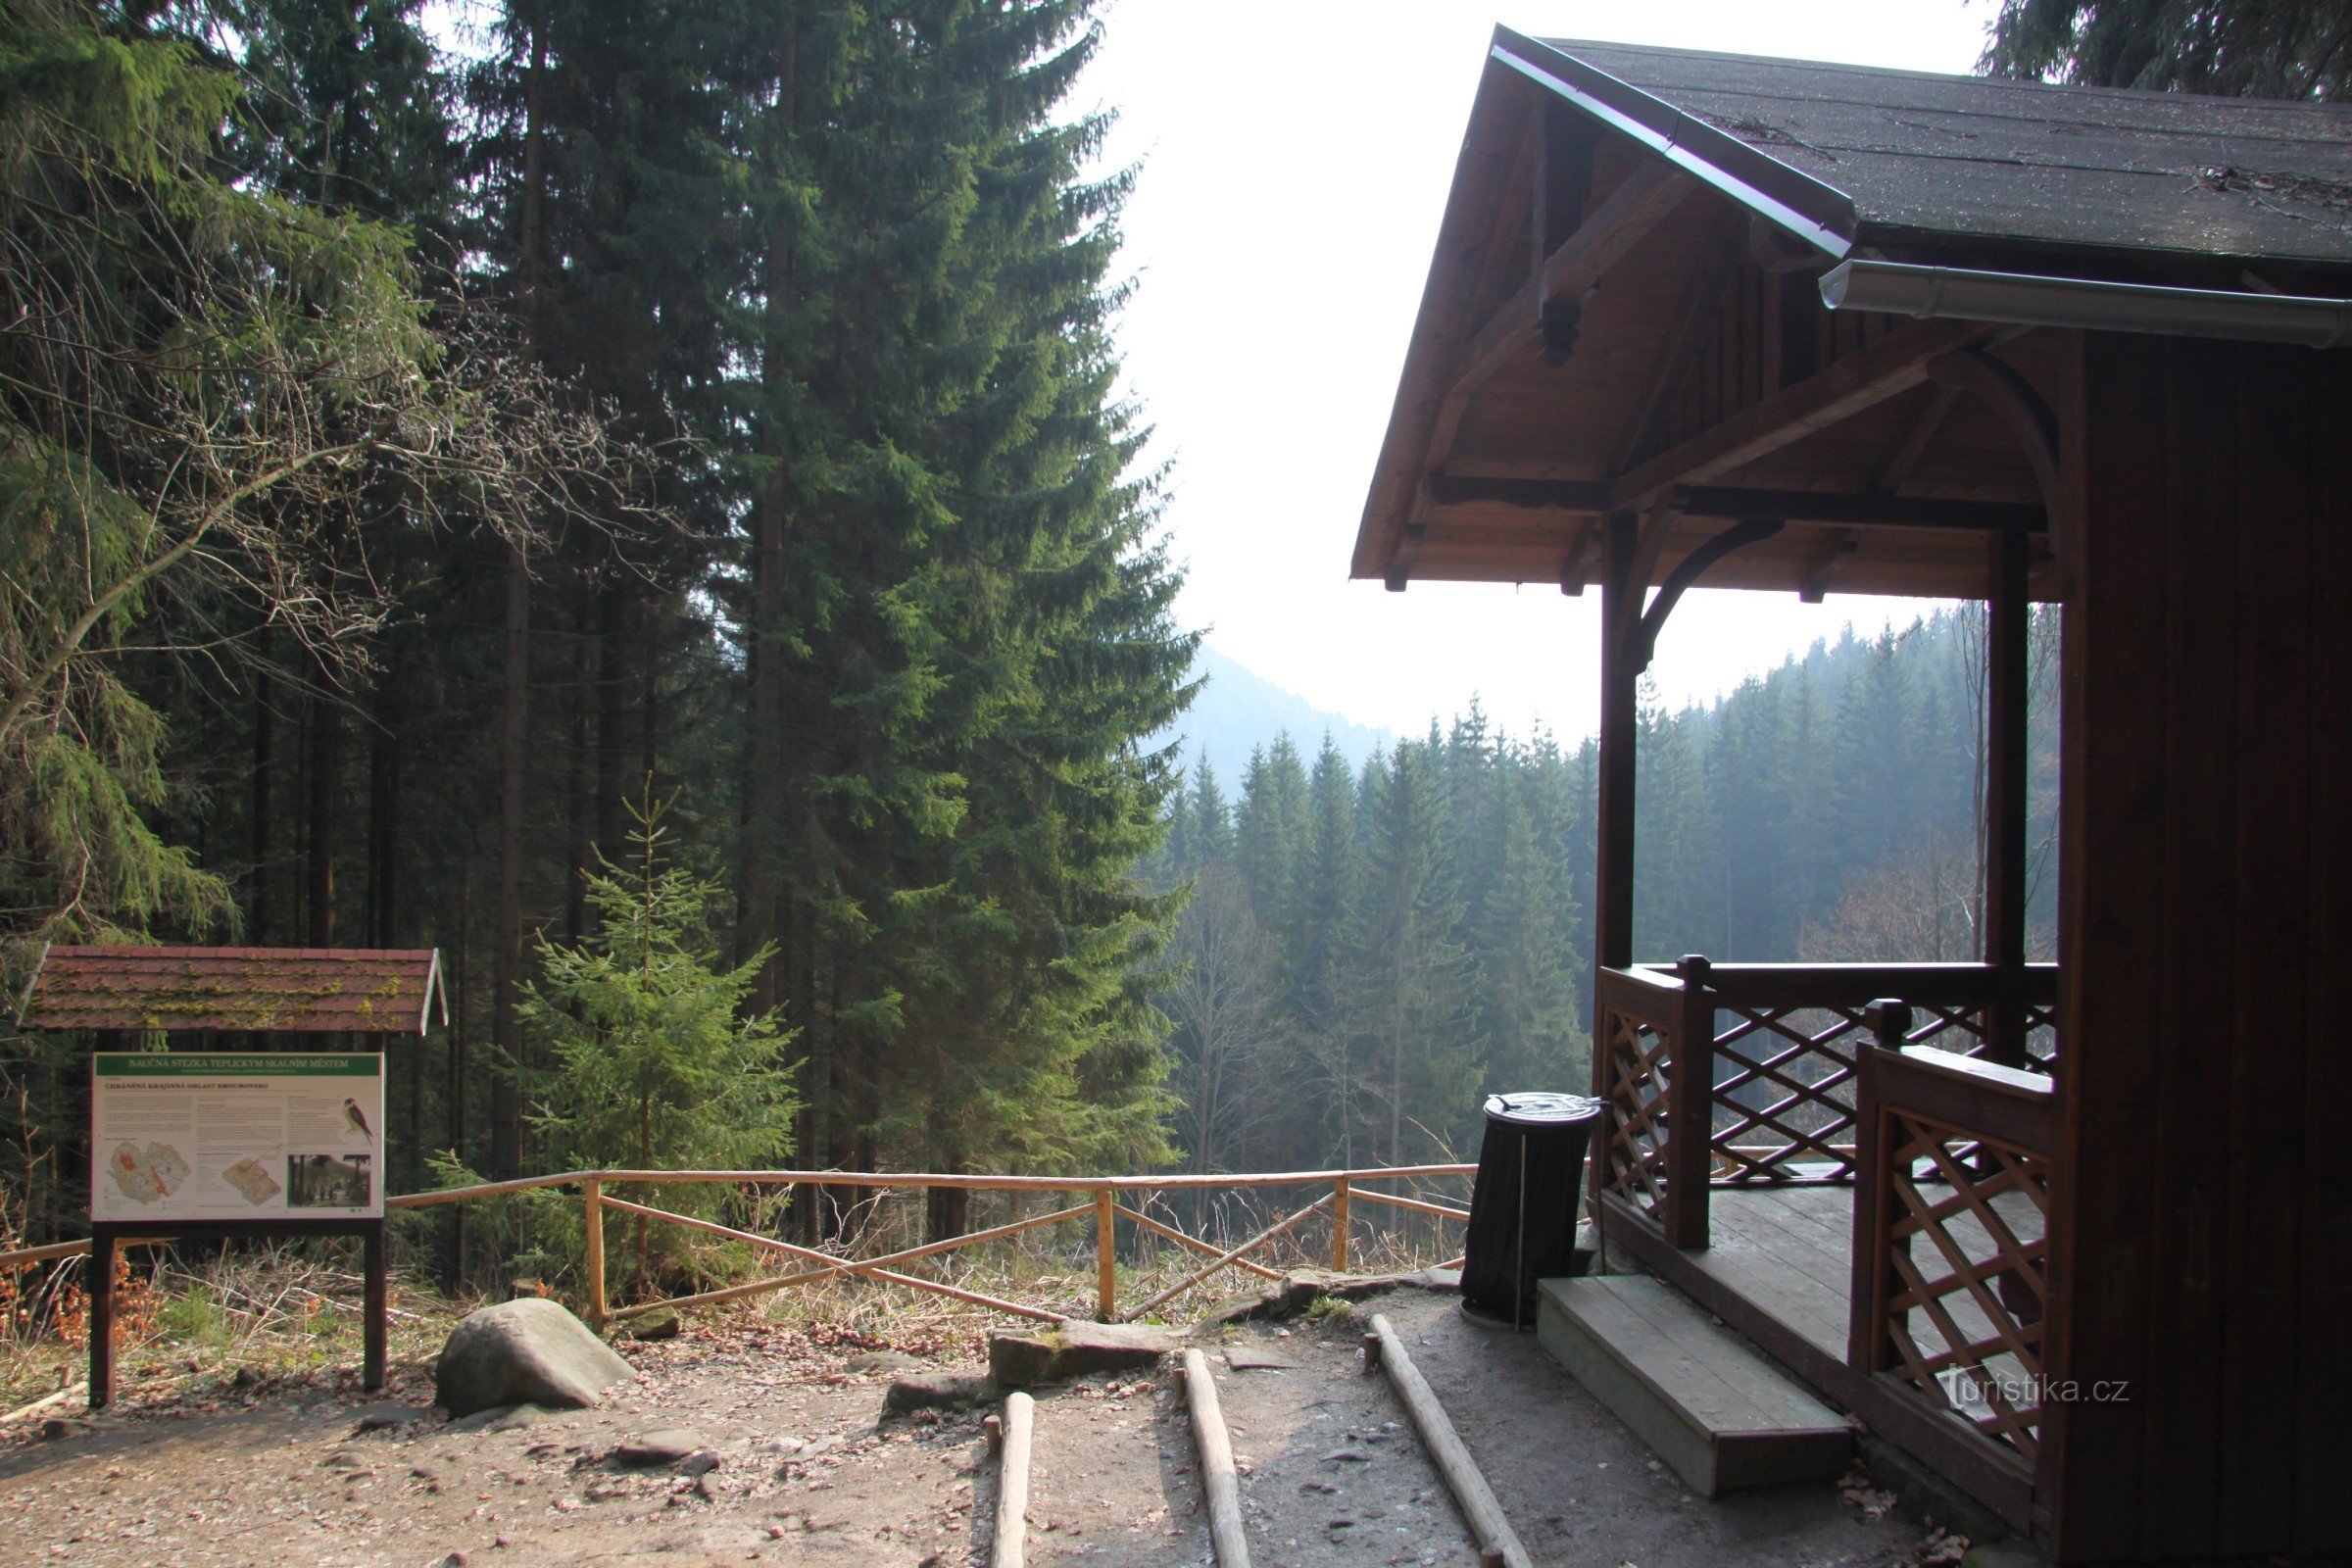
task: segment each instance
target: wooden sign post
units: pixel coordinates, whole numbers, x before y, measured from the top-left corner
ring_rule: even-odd
[[[382,1151],[384,1057],[379,1054],[207,1054],[101,1052],[92,1056],[91,1131],[90,1406],[103,1408],[115,1395],[116,1260],[124,1242],[267,1237],[360,1236],[364,1243],[364,1386],[380,1390],[386,1377],[388,1316]]]
[[[93,1223],[90,1251],[88,1405],[95,1410],[111,1402],[116,1389],[114,1275],[117,1257],[125,1241],[190,1241],[261,1236],[360,1236],[364,1242],[363,1288],[363,1388],[373,1393],[386,1383],[388,1359],[388,1294],[384,1220],[380,1216],[364,1220],[256,1220],[130,1225]]]

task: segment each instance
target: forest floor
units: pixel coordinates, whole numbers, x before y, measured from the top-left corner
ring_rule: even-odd
[[[972,1333],[911,1335],[894,1351],[872,1335],[741,1318],[692,1325],[675,1341],[620,1347],[640,1375],[598,1409],[453,1423],[423,1409],[431,1396],[429,1361],[402,1361],[385,1396],[362,1395],[348,1373],[314,1370],[138,1396],[92,1420],[66,1406],[56,1436],[27,1421],[0,1434],[0,1550],[7,1561],[115,1568],[418,1568],[559,1564],[948,1568],[986,1562],[996,1473],[977,1411],[883,1417],[883,1392],[897,1370],[978,1368],[981,1343]],[[1470,1326],[1449,1295],[1406,1289],[1372,1300],[1401,1333],[1539,1563],[1648,1568],[1908,1568],[1956,1556],[1866,1485],[1781,1487],[1710,1504],[1690,1494],[1527,1338]],[[1203,1329],[1240,1465],[1246,1517],[1259,1568],[1473,1568],[1471,1540],[1384,1379],[1362,1372],[1360,1315]],[[1168,1374],[1087,1380],[1039,1395],[1029,1538],[1031,1562],[1104,1568],[1192,1568],[1211,1559],[1186,1417]],[[716,1465],[624,1469],[612,1451],[628,1439],[659,1429],[692,1429]],[[403,1401],[417,1419],[368,1431],[362,1417]],[[1293,1363],[1236,1371],[1233,1360]]]

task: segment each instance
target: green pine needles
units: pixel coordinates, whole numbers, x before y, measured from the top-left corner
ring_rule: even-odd
[[[558,1168],[741,1169],[776,1163],[789,1154],[798,1101],[786,1053],[794,1037],[771,1011],[746,1011],[744,1004],[769,953],[754,953],[740,966],[720,967],[710,921],[722,888],[673,863],[662,820],[670,806],[648,789],[629,808],[631,854],[625,866],[599,855],[601,869],[585,876],[585,897],[599,924],[577,943],[537,942],[539,980],[525,987],[516,1010],[542,1066],[519,1068],[537,1107],[533,1119],[541,1147]],[[733,1199],[730,1190],[714,1184],[683,1184],[656,1201],[682,1212],[713,1214]],[[633,1233],[635,1288],[641,1293],[657,1266],[652,1239],[641,1216]]]
[[[710,931],[722,887],[672,862],[663,819],[670,804],[648,793],[627,807],[634,823],[627,865],[598,856],[602,869],[586,876],[586,898],[600,923],[579,943],[537,942],[539,980],[525,987],[517,1011],[547,1066],[529,1071],[542,1146],[560,1168],[738,1169],[788,1155],[797,1100],[785,1053],[794,1038],[771,1011],[746,1013],[742,1006],[768,953],[754,953],[743,964],[722,968]]]

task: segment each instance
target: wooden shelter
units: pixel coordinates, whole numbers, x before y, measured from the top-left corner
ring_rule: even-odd
[[[122,1032],[427,1033],[437,1004],[445,1025],[448,1007],[436,950],[350,950],[52,945],[45,947],[17,1013],[19,1026],[55,1030]]]
[[[2334,600],[2352,550],[2351,110],[2041,85],[1527,37],[1498,29],[1484,72],[1351,564],[1356,577],[1597,585],[1604,611],[1593,1057],[1610,1126],[1596,1141],[1593,1203],[1612,1241],[1857,1418],[2069,1562],[2352,1551],[2352,1491],[2340,1479],[2352,1385],[2352,1054],[2332,1032],[2349,1015],[2352,617]],[[1636,680],[1690,586],[1989,600],[1986,924],[1982,963],[1874,966],[1640,961],[1633,949]],[[2027,628],[2033,600],[2062,605],[2063,725],[2058,962],[2025,962]]]

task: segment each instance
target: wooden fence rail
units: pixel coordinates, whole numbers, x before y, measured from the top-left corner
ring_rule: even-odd
[[[1331,1267],[1344,1273],[1348,1265],[1351,1198],[1454,1221],[1467,1220],[1467,1209],[1374,1188],[1365,1184],[1469,1177],[1475,1164],[1427,1165],[1280,1172],[1078,1177],[832,1171],[581,1170],[396,1196],[385,1200],[389,1210],[410,1210],[558,1188],[576,1190],[584,1210],[587,1317],[595,1328],[657,1310],[717,1303],[852,1276],[934,1294],[1010,1315],[1056,1322],[1067,1314],[900,1271],[898,1266],[1052,1226],[1095,1217],[1098,1318],[1107,1322],[1144,1317],[1231,1267],[1275,1280],[1281,1272],[1250,1256],[1320,1211],[1332,1213]],[[905,1189],[953,1188],[972,1191],[1084,1196],[1071,1206],[869,1258],[847,1257],[613,1196],[614,1185],[722,1184],[747,1189],[829,1188]],[[675,1225],[790,1257],[809,1266],[729,1287],[614,1306],[608,1297],[605,1216],[612,1211]],[[1118,1200],[1124,1195],[1171,1191],[1245,1190],[1299,1186],[1331,1188],[1330,1192],[1228,1250]],[[1115,1238],[1118,1218],[1208,1259],[1179,1282],[1121,1313]],[[88,1253],[86,1240],[0,1252],[0,1271]]]

